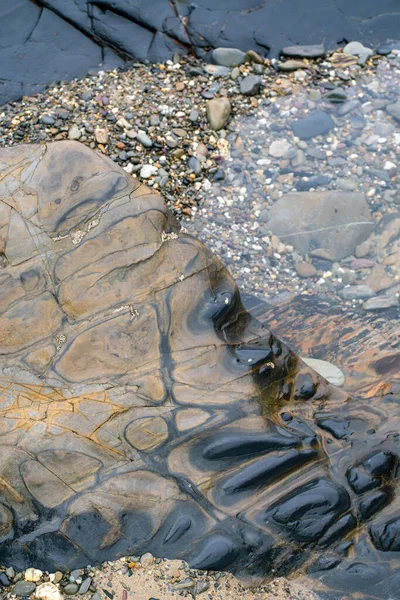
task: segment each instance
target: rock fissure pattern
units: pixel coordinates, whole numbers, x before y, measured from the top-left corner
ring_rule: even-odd
[[[360,391],[355,397],[329,384],[244,309],[237,287],[217,258],[198,240],[180,231],[160,196],[133,179],[111,161],[73,141],[42,146],[20,146],[0,150],[0,251],[5,258],[0,274],[0,424],[2,457],[0,461],[0,562],[21,569],[34,562],[37,567],[52,571],[149,551],[159,556],[186,559],[194,568],[231,571],[250,582],[295,572],[312,573],[318,586],[342,594],[361,593],[364,598],[394,598],[398,597],[400,520],[398,488],[400,462],[398,382],[393,360],[387,369],[364,369],[365,362],[384,360],[391,346],[390,336],[367,354],[353,345],[351,389]]]
[[[367,0],[363,3],[328,0],[319,1],[315,0],[250,0],[215,2],[200,0],[194,4],[184,0],[153,0],[149,3],[142,0],[36,0],[3,0],[0,10],[0,104],[42,91],[51,82],[85,76],[91,69],[112,68],[125,64],[123,59],[156,62],[162,62],[173,57],[174,51],[183,54],[191,53],[208,58],[210,50],[217,47],[232,47],[244,50],[255,50],[263,56],[276,57],[284,46],[325,43],[327,48],[333,49],[342,41],[358,40],[369,46],[375,47],[387,40],[397,39],[400,22],[400,10],[396,0]]]

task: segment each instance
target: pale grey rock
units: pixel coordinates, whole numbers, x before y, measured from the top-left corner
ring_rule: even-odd
[[[351,192],[325,191],[315,191],[313,192],[292,192],[283,196],[274,204],[269,212],[268,228],[281,239],[283,243],[293,245],[298,252],[304,255],[317,248],[323,248],[328,251],[334,260],[340,260],[354,253],[356,247],[369,236],[373,228],[373,221],[367,203],[363,194]]]
[[[221,47],[213,50],[212,55],[212,61],[217,65],[226,67],[230,67],[240,65],[244,63],[246,58],[246,54],[239,49],[233,48],[227,48]]]

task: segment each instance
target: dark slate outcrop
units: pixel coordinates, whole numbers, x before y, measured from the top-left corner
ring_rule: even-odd
[[[18,99],[23,95],[35,94],[52,82],[81,77],[93,69],[116,67],[128,59],[155,62],[171,58],[175,52],[182,54],[192,53],[208,59],[211,49],[218,47],[236,47],[245,50],[254,49],[263,56],[276,57],[284,46],[324,43],[327,49],[332,49],[344,41],[357,40],[373,48],[399,37],[400,25],[400,0],[299,0],[159,0],[34,0],[1,0],[0,5],[0,103]]]

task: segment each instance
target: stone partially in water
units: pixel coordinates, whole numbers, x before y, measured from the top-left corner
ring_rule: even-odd
[[[330,115],[322,111],[316,111],[311,113],[305,117],[292,122],[292,128],[294,135],[303,140],[309,139],[329,132],[334,127],[334,123]]]
[[[334,387],[244,309],[236,284],[213,252],[181,230],[161,197],[108,159],[73,141],[39,146],[15,146],[0,150],[2,249],[7,258],[0,280],[0,426],[3,450],[0,460],[0,519],[1,525],[0,562],[21,571],[33,563],[44,571],[54,571],[64,564],[73,570],[64,594],[76,595],[82,566],[138,554],[144,564],[155,556],[186,559],[193,568],[231,571],[252,584],[276,574],[304,572],[304,557],[309,565],[318,562],[328,552],[338,559],[337,542],[363,538],[367,547],[360,552],[356,544],[350,562],[356,573],[353,588],[362,591],[363,579],[356,574],[359,557],[372,569],[376,550],[388,547],[384,524],[398,531],[382,509],[384,500],[395,511],[398,491],[398,432],[400,415],[393,380],[398,357],[391,341],[389,361],[378,335],[373,338],[380,348],[368,348],[368,368],[359,369],[360,335],[350,361],[357,384],[367,376],[370,386],[354,397]],[[303,343],[316,336],[319,352],[333,328],[315,327],[315,320]],[[394,584],[399,571],[396,559],[381,557],[388,585]],[[357,476],[366,473],[369,486],[358,499]],[[34,592],[35,583],[19,582],[21,596]],[[355,331],[348,326],[341,329],[346,340]],[[291,330],[301,331],[301,323],[293,322]],[[338,585],[335,579],[329,585],[334,591]]]
[[[278,200],[271,208],[268,228],[285,243],[293,245],[297,251],[305,254],[317,248],[323,248],[328,251],[335,260],[340,260],[354,253],[356,247],[368,237],[373,228],[373,223],[367,203],[362,194],[349,192],[326,191],[322,192],[305,192],[289,193]]]

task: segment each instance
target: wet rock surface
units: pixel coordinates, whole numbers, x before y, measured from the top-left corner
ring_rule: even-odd
[[[367,354],[372,370],[360,369],[366,358],[362,345],[354,346],[352,368],[364,393],[356,397],[331,385],[244,309],[234,281],[219,261],[202,243],[181,230],[159,195],[104,157],[73,141],[43,145],[22,145],[1,150],[2,188],[2,248],[8,264],[2,269],[1,356],[0,393],[4,401],[0,413],[4,454],[0,464],[2,479],[7,482],[1,506],[4,540],[0,545],[0,561],[16,571],[36,563],[14,587],[16,596],[33,593],[45,570],[54,573],[66,564],[74,569],[63,587],[64,595],[86,594],[92,583],[80,577],[82,566],[138,553],[141,567],[149,568],[154,554],[187,559],[191,568],[209,571],[227,570],[249,582],[258,583],[268,577],[306,571],[316,579],[316,589],[348,592],[349,581],[355,594],[386,599],[397,594],[398,560],[396,541],[398,536],[397,497],[400,446],[396,435],[400,417],[396,394],[397,374],[386,359],[391,343],[388,337]],[[391,239],[396,237],[397,217],[391,214],[373,233]],[[195,590],[196,582],[184,576],[175,590]],[[352,551],[345,554],[336,546],[345,537]],[[361,535],[365,546],[357,547]]]
[[[83,76],[91,70],[111,68],[132,59],[153,62],[170,60],[176,52],[184,55],[191,53],[208,58],[212,48],[235,48],[244,52],[254,50],[262,56],[276,57],[284,47],[290,56],[317,57],[322,55],[325,48],[331,50],[337,47],[338,39],[358,40],[350,48],[362,63],[369,57],[368,50],[398,38],[400,11],[391,0],[365,0],[362,5],[354,0],[349,1],[315,0],[311,3],[307,0],[272,2],[265,0],[251,0],[223,1],[216,5],[208,0],[170,2],[166,0],[154,0],[150,3],[139,0],[105,0],[100,3],[83,0],[78,3],[71,0],[3,0],[0,9],[0,104],[42,91],[47,84]],[[231,59],[224,58],[222,63],[231,66]],[[389,52],[390,45],[383,48],[383,52]],[[237,54],[236,59],[239,65],[241,55]]]

